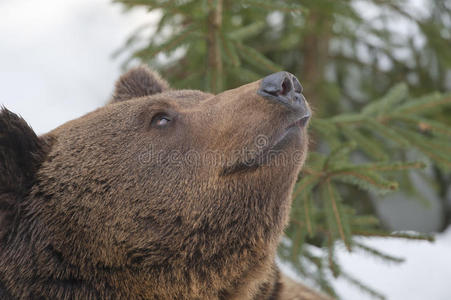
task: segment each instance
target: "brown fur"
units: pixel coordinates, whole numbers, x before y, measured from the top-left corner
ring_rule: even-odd
[[[150,95],[160,93],[169,89],[168,83],[159,76],[159,74],[154,72],[148,68],[144,66],[140,66],[132,70],[133,72],[125,74],[117,81],[115,90],[114,94],[110,103],[125,101],[131,99]],[[133,74],[133,76],[129,75]]]
[[[304,160],[307,147],[307,135],[303,128],[276,146],[287,156],[300,151],[301,159],[276,163],[276,159],[269,159],[266,152],[290,123],[290,114],[283,106],[270,102],[255,94],[261,82],[256,82],[216,95],[195,91],[171,91],[163,80],[146,68],[141,67],[121,76],[111,103],[78,119],[69,122],[38,138],[22,119],[4,109],[0,114],[0,239],[0,295],[2,299],[169,299],[324,299],[280,274],[274,262],[277,245],[287,223],[290,206],[290,192]],[[172,119],[167,127],[158,128],[154,118],[164,113]],[[260,136],[269,137],[263,150],[254,140]],[[242,153],[245,148],[252,153],[250,159]]]

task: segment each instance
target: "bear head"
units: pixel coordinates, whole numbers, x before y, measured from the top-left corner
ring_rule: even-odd
[[[166,299],[191,295],[195,298],[229,298],[242,293],[256,295],[273,269],[276,248],[288,218],[291,201],[290,194],[306,155],[307,147],[306,131],[310,110],[302,94],[302,88],[295,76],[285,72],[275,73],[263,79],[216,95],[193,90],[171,90],[166,82],[146,67],[138,67],[125,74],[118,80],[112,99],[107,105],[75,120],[66,123],[45,135],[37,136],[24,120],[4,108],[0,114],[0,258],[2,262],[11,261],[22,271],[11,273],[0,269],[0,280],[12,294],[21,296],[24,288],[15,290],[13,282],[37,282],[32,295],[70,295],[66,285],[79,288],[79,295]],[[35,271],[28,279],[20,277],[31,268]]]

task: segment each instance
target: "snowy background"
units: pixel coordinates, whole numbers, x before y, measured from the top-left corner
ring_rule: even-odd
[[[114,82],[120,75],[121,59],[112,59],[113,52],[121,47],[128,35],[141,24],[148,22],[155,22],[157,15],[147,14],[145,10],[133,10],[123,15],[121,5],[113,5],[107,0],[43,0],[39,1],[21,0],[0,0],[0,104],[23,116],[37,133],[44,133],[71,119],[76,118],[104,104],[112,93]],[[406,258],[406,262],[401,265],[387,265],[357,252],[350,254],[343,250],[339,251],[338,258],[349,273],[359,278],[376,289],[383,291],[389,300],[451,300],[451,228],[444,233],[436,236],[436,243],[374,238],[366,242],[385,252]],[[340,279],[335,285],[344,299],[357,300],[369,298]],[[284,266],[283,270],[295,276],[288,267]]]

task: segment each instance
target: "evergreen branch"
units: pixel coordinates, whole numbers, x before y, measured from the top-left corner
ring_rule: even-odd
[[[304,199],[304,211],[307,228],[308,233],[310,237],[313,237],[314,234],[313,233],[312,223],[310,218],[311,214],[311,199],[310,194],[308,194],[303,197]]]
[[[223,47],[224,45],[224,49],[223,53],[225,53],[233,66],[236,67],[240,67],[241,63],[239,56],[237,53],[235,46],[229,39],[225,38],[223,34],[220,35],[222,42]]]
[[[408,114],[423,113],[433,108],[437,108],[438,106],[447,105],[451,104],[451,97],[443,97],[438,93],[434,93],[434,94],[426,96],[416,100],[411,101],[405,104],[394,109],[393,112],[398,113]]]
[[[148,7],[149,11],[152,10],[157,9],[161,9],[167,12],[169,12],[175,14],[180,14],[184,16],[189,18],[189,14],[179,8],[180,5],[177,5],[174,0],[171,0],[164,3],[160,3],[159,1],[147,0],[113,0],[113,2],[117,3],[121,3],[127,6],[144,6]]]
[[[301,6],[297,4],[289,4],[285,2],[277,1],[271,1],[271,2],[263,0],[242,0],[241,3],[246,4],[248,4],[256,8],[262,8],[266,10],[273,11],[279,11],[289,13],[297,12],[301,13],[304,12],[304,13],[308,11],[308,9]]]
[[[151,21],[140,26],[133,31],[126,40],[123,46],[122,46],[116,50],[111,54],[111,56],[114,60],[116,58],[123,53],[129,48],[133,46],[138,40],[140,34],[146,29],[147,29],[153,25]]]
[[[330,122],[337,123],[359,123],[365,121],[367,117],[359,114],[353,113],[347,113],[349,114],[343,113],[345,114],[340,114],[329,119]]]
[[[302,228],[304,227],[302,223],[298,221],[293,219],[292,222],[296,224],[295,229],[294,237],[292,239],[292,243],[293,243],[292,247],[291,256],[292,261],[295,261],[298,257],[301,251],[302,246],[304,239],[304,235]]]
[[[420,130],[424,132],[428,132],[429,131],[447,136],[451,136],[451,127],[448,126],[442,123],[427,119],[415,116],[403,115],[399,115],[401,116],[397,116],[397,119],[413,124]]]
[[[325,263],[323,263],[324,258],[316,256],[312,254],[306,249],[305,248],[304,254],[303,252],[304,256],[305,257],[317,267],[317,269],[315,273],[310,275],[310,278],[313,278],[317,284],[318,284],[322,291],[323,291],[335,298],[337,296],[335,291],[333,287],[329,284],[328,276],[326,276],[325,271]]]
[[[383,123],[387,120],[386,116],[385,118],[382,118],[377,121],[375,119],[369,118],[368,118],[366,123],[364,123],[364,126],[369,129],[383,137],[391,139],[391,140],[400,145],[406,147],[411,145],[408,140],[391,128],[381,123]]]
[[[323,134],[325,135],[333,133],[335,136],[337,129],[335,125],[334,123],[333,125],[334,117],[331,118],[327,119],[318,118],[314,118],[311,123],[311,127],[315,128],[315,130],[317,130]]]
[[[344,145],[340,145],[340,147],[337,147],[333,150],[325,161],[323,169],[326,170],[329,168],[329,164],[330,164],[335,161],[347,161],[347,157],[351,151],[355,149],[356,148],[356,144],[352,142]]]
[[[234,31],[227,34],[228,38],[233,40],[240,41],[244,40],[260,33],[264,29],[266,25],[264,21],[260,21],[258,22],[252,23],[239,29]]]
[[[223,19],[223,0],[208,0],[208,15],[207,38],[206,36],[207,46],[208,72],[210,76],[208,76],[209,83],[209,92],[217,93],[223,90],[223,75],[222,48],[220,43]]]
[[[310,247],[305,247],[305,248],[303,251],[303,256],[311,262],[318,270],[321,269],[322,269],[323,265],[322,267],[323,262],[322,259],[311,253],[308,248]]]
[[[314,187],[317,184],[321,177],[321,175],[316,175],[312,176],[307,176],[302,179],[296,186],[295,190],[293,194],[293,199],[296,199],[302,193],[309,193]]]
[[[250,47],[240,43],[236,43],[237,46],[240,51],[240,55],[243,59],[252,64],[256,67],[263,67],[267,70],[273,72],[278,72],[284,69],[280,66],[276,64],[262,54],[256,50]]]
[[[404,258],[398,257],[393,256],[382,252],[374,248],[368,246],[358,242],[354,241],[353,245],[366,252],[372,255],[380,258],[385,262],[389,261],[393,263],[402,263],[406,260]]]
[[[354,285],[360,289],[361,290],[371,295],[372,297],[384,300],[386,299],[386,297],[368,286],[364,284],[359,280],[352,276],[348,273],[344,271],[342,271],[341,274],[342,277],[350,283]]]
[[[329,174],[329,177],[333,177],[334,180],[353,184],[365,190],[372,190],[378,192],[390,190],[395,190],[399,187],[397,182],[388,181],[374,173],[370,171],[366,171],[362,173],[356,170],[354,171],[343,171],[333,172]]]
[[[335,148],[342,144],[341,143],[338,137],[339,135],[338,133],[336,124],[329,122],[329,120],[317,118],[314,118],[311,123],[311,128],[317,132],[329,143],[332,148]]]
[[[310,175],[320,176],[323,173],[321,172],[309,167],[310,166],[306,166],[302,168],[300,172],[305,174]]]
[[[376,217],[372,215],[354,215],[350,222],[352,225],[359,226],[365,225],[368,226],[376,226],[380,224],[380,220]]]
[[[171,21],[173,22],[175,18],[174,19],[175,15],[173,14],[163,14],[160,19],[157,25],[155,30],[155,34],[160,34],[165,26],[172,27],[171,25]],[[187,20],[189,20],[188,18]]]
[[[362,114],[367,116],[370,115],[378,115],[385,112],[389,111],[392,107],[404,100],[407,95],[408,91],[407,84],[401,83],[390,89],[386,95],[382,98],[374,101],[364,107],[361,112]]]
[[[381,145],[368,138],[355,129],[353,128],[349,128],[345,126],[341,126],[343,134],[347,137],[349,141],[354,141],[359,147],[363,151],[369,156],[377,160],[381,160],[385,161],[388,160],[388,156],[385,150],[381,149]]]
[[[438,166],[441,167],[445,168],[445,170],[450,170],[451,168],[451,163],[448,158],[443,157],[442,155],[435,152],[436,151],[431,151],[431,150],[425,147],[419,146],[417,145],[418,149],[419,147],[421,151],[433,160],[438,163]]]
[[[409,169],[415,169],[424,168],[426,165],[422,162],[383,162],[376,162],[378,163],[355,164],[346,166],[342,168],[332,170],[335,172],[359,171],[367,170],[370,171],[377,171],[381,172],[388,171],[401,171]]]
[[[309,153],[307,160],[307,166],[301,169],[302,174],[304,169],[305,169],[306,173],[303,174],[307,174],[316,175],[320,176],[323,175],[324,166],[327,159],[327,156],[319,152],[315,152],[313,151]]]
[[[337,198],[336,200],[337,195],[334,191],[331,184],[330,180],[327,180],[326,182],[329,199],[331,203],[336,222],[339,232],[340,236],[344,243],[348,251],[351,252],[351,247],[349,242],[345,235],[343,227],[341,220],[341,216],[338,209],[337,202]]]
[[[451,169],[451,157],[449,154],[451,150],[451,144],[447,141],[440,141],[436,139],[429,139],[419,134],[400,128],[396,129],[401,132],[414,146],[433,160],[437,162],[439,166],[444,167],[447,169]]]
[[[328,239],[327,237],[328,243],[328,260],[329,268],[331,271],[334,277],[336,278],[340,275],[340,271],[336,263],[335,262],[334,254],[335,246],[334,242],[331,236],[332,235],[328,235]]]
[[[168,40],[160,45],[153,47],[149,46],[141,50],[135,52],[133,56],[138,57],[144,60],[148,60],[154,58],[158,54],[162,52],[167,52],[172,50],[183,44],[185,40],[191,37],[192,34],[197,28],[193,26],[188,26],[178,34],[173,35],[173,37]]]
[[[259,74],[241,65],[239,68],[229,68],[228,71],[229,71],[232,78],[236,78],[240,80],[241,82],[245,83],[255,81],[260,79],[261,77]]]
[[[432,235],[415,233],[410,233],[396,232],[388,233],[383,231],[377,230],[368,230],[364,231],[358,230],[356,230],[352,232],[353,235],[367,237],[371,237],[392,238],[398,238],[414,240],[425,240],[430,242],[434,242],[434,237]]]

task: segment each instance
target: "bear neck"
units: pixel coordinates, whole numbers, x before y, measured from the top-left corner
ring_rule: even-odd
[[[53,299],[68,298],[120,298],[169,299],[173,298],[188,299],[276,299],[278,288],[278,271],[274,263],[275,254],[280,235],[289,209],[288,195],[273,194],[267,193],[244,195],[240,200],[246,204],[242,207],[249,210],[249,215],[257,218],[234,225],[244,226],[243,232],[234,238],[227,236],[212,240],[208,232],[202,237],[204,241],[198,250],[213,249],[207,253],[193,251],[181,259],[164,260],[148,268],[124,266],[107,267],[103,265],[76,265],[66,260],[60,252],[53,247],[51,234],[45,224],[41,224],[36,214],[26,213],[42,205],[39,201],[27,202],[18,220],[18,225],[10,235],[8,241],[0,246],[0,295],[12,295],[16,298],[38,298],[42,296]],[[264,218],[267,213],[276,214],[278,219]],[[261,229],[258,233],[253,227]],[[9,299],[5,296],[0,299]]]
[[[211,266],[199,267],[195,273],[186,273],[181,276],[175,275],[169,266],[164,270],[156,272],[147,272],[143,270],[132,270],[125,268],[89,268],[81,269],[64,261],[59,253],[48,244],[36,241],[39,236],[34,223],[27,226],[22,225],[17,229],[21,234],[11,238],[7,243],[0,245],[0,300],[21,299],[37,299],[42,297],[48,299],[219,299],[276,299],[280,291],[280,280],[279,271],[271,257],[263,257],[250,252],[246,255],[242,255],[240,259],[246,262],[245,266],[240,265],[239,269],[229,268],[226,274],[212,274]],[[182,270],[184,266],[171,266]]]

